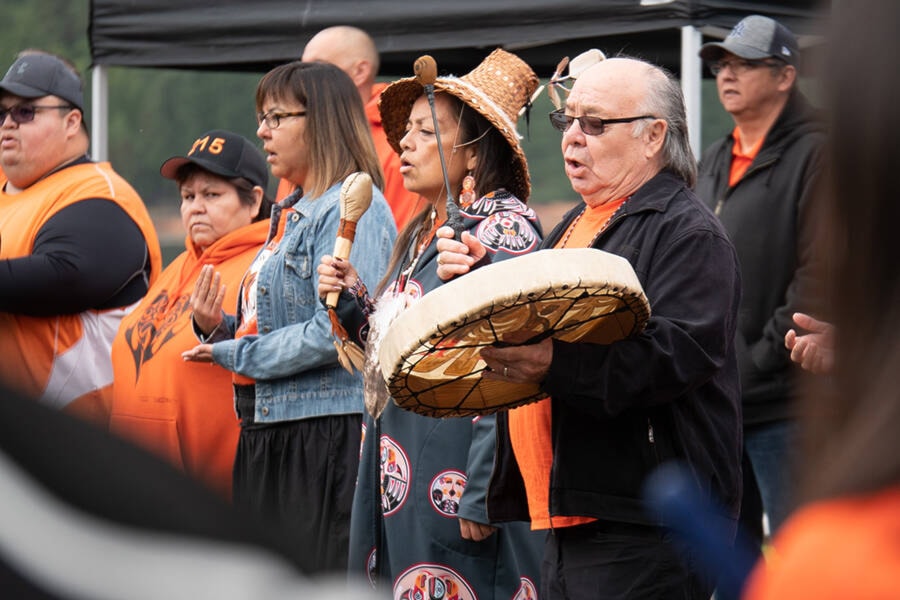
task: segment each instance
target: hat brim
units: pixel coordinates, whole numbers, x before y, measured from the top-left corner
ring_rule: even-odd
[[[433,91],[447,93],[456,97],[487,119],[492,126],[499,131],[509,145],[514,155],[513,169],[515,173],[509,191],[526,203],[531,189],[526,157],[519,141],[515,126],[502,116],[500,110],[490,104],[487,98],[479,95],[476,89],[459,78],[436,78]],[[382,91],[379,102],[382,123],[388,142],[397,154],[401,154],[400,141],[405,134],[408,119],[413,105],[426,91],[415,77],[396,80]]]
[[[755,48],[738,43],[730,42],[712,42],[703,45],[700,50],[699,55],[703,60],[710,62],[720,59],[725,53],[729,53],[744,59],[753,60],[757,60],[776,56]]]
[[[215,175],[228,179],[243,177],[243,176],[235,172],[224,169],[219,165],[201,158],[192,158],[181,156],[176,156],[170,158],[163,163],[160,168],[160,174],[165,178],[174,180],[177,172],[179,168],[188,163],[192,163]]]
[[[51,95],[47,92],[18,82],[10,82],[8,83],[3,83],[0,88],[9,93],[24,98],[31,99]]]
[[[55,95],[55,94],[17,82],[0,83],[0,89],[8,93],[22,98],[31,99]],[[61,96],[56,96],[73,106],[83,113],[83,108],[76,102],[68,98]]]
[[[83,113],[83,108],[78,103],[68,98],[54,94],[50,92],[23,84],[19,82],[7,82],[0,85],[0,89],[8,93],[22,98],[31,99],[55,95],[76,108]]]

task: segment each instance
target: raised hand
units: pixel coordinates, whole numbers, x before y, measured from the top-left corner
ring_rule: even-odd
[[[462,232],[461,241],[454,240],[455,231],[446,225],[437,230],[436,235],[438,239],[436,246],[439,253],[437,261],[438,265],[437,274],[441,280],[446,281],[454,277],[468,273],[472,266],[486,255],[486,249],[477,238],[468,232]]]
[[[198,328],[206,335],[213,332],[223,319],[222,308],[226,290],[226,286],[221,283],[221,275],[214,271],[213,265],[204,265],[196,282],[190,300],[193,313],[193,318]]]
[[[212,344],[201,344],[196,346],[193,349],[183,352],[181,356],[185,362],[196,362],[213,363]]]
[[[804,369],[817,374],[831,373],[834,365],[834,327],[829,323],[815,319],[803,313],[794,313],[793,319],[797,326],[811,333],[798,335],[793,328],[785,334],[785,345],[791,352],[791,359]]]

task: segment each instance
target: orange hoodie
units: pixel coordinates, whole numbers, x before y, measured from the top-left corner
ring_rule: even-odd
[[[0,312],[0,378],[42,402],[80,415],[105,426],[113,374],[110,358],[110,344],[121,320],[128,311],[127,307],[102,311],[90,310],[81,313],[43,317],[34,317]],[[30,256],[38,231],[60,210],[84,199],[105,198],[118,204],[139,227],[147,244],[151,264],[150,283],[154,282],[162,267],[161,251],[154,226],[145,206],[135,190],[105,162],[95,163],[88,162],[59,170],[16,194],[5,194],[6,177],[0,171],[0,229],[2,236],[0,259]]]
[[[110,429],[164,457],[230,499],[232,467],[240,426],[233,409],[232,374],[218,365],[183,361],[181,353],[197,345],[191,322],[190,296],[202,265],[212,264],[221,275],[227,291],[223,310],[233,314],[236,309],[237,294],[241,279],[266,238],[270,221],[264,220],[229,233],[202,252],[187,238],[185,251],[168,266],[142,302],[123,321],[113,344],[114,387]]]
[[[801,509],[782,526],[774,541],[774,556],[754,570],[742,597],[746,600],[890,600],[900,598],[900,485],[871,495],[819,502]]]

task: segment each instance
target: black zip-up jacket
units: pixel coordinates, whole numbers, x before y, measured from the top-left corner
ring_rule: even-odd
[[[743,295],[738,323],[737,348],[742,387],[744,423],[750,425],[783,419],[793,416],[794,385],[798,371],[784,345],[784,335],[793,325],[793,312],[816,312],[816,306],[809,304],[820,295],[814,275],[813,235],[816,201],[815,181],[821,168],[821,151],[824,138],[823,125],[800,92],[794,92],[766,137],[758,154],[740,181],[733,188],[728,185],[734,139],[731,134],[710,146],[702,156],[696,192],[700,199],[716,212],[735,246],[741,266]]]
[[[651,316],[645,330],[634,337],[607,345],[553,341],[553,361],[542,387],[552,398],[553,462],[550,487],[550,515],[590,516],[620,522],[659,524],[659,519],[644,508],[640,490],[646,476],[659,464],[675,458],[688,464],[700,489],[726,505],[728,518],[736,518],[741,494],[740,454],[742,442],[739,385],[734,340],[740,293],[740,279],[735,250],[719,222],[677,175],[663,171],[638,190],[625,204],[593,246],[626,258],[631,264],[651,305]],[[505,413],[498,414],[499,447],[488,502],[491,521],[528,519],[522,480],[510,448]],[[543,243],[551,249],[584,205],[571,210]]]

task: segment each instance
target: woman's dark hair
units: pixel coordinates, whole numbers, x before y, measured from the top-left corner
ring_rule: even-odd
[[[515,160],[512,149],[501,133],[483,116],[452,94],[437,92],[448,100],[452,114],[456,116],[459,123],[456,146],[467,144],[476,144],[476,164],[472,174],[476,184],[475,191],[477,198],[501,188],[509,188],[515,175],[512,166]],[[398,236],[384,277],[377,287],[377,295],[381,294],[390,281],[391,275],[403,261],[407,260],[407,252],[410,245],[419,234],[427,221],[431,212],[431,206],[427,205],[424,209],[410,220]],[[458,199],[461,190],[454,190],[454,197]]]
[[[834,4],[830,40],[823,72],[831,138],[826,151],[827,163],[821,187],[826,225],[817,241],[827,258],[825,273],[831,310],[824,316],[835,324],[835,369],[831,377],[819,378],[814,388],[805,394],[803,419],[804,447],[802,467],[804,500],[868,492],[900,483],[900,388],[896,385],[900,363],[900,242],[896,229],[900,219],[900,188],[895,160],[900,152],[900,80],[886,74],[896,72],[896,57],[900,47],[895,27],[900,20],[900,3],[873,0]]]
[[[234,187],[241,203],[247,206],[253,206],[255,203],[255,197],[253,193],[254,184],[242,177],[234,178],[223,177],[207,170],[194,163],[188,162],[178,167],[175,173],[174,180],[179,188],[189,179],[198,173],[203,173],[216,177],[225,181]],[[265,189],[263,189],[263,194],[258,214],[253,218],[252,222],[257,222],[270,217],[272,205],[272,201]]]
[[[477,160],[472,174],[476,184],[475,192],[478,197],[501,188],[509,188],[513,182],[514,172],[512,168],[515,159],[511,147],[501,133],[484,117],[455,96],[442,93],[450,102],[451,109],[459,118],[459,129],[457,145],[469,143],[477,144],[476,156]],[[458,198],[460,190],[455,190],[455,197]]]
[[[304,194],[308,197],[318,197],[335,184],[354,172],[360,171],[368,173],[376,187],[383,189],[383,175],[373,142],[370,128],[358,90],[348,75],[336,66],[327,63],[294,61],[274,68],[261,78],[256,91],[256,108],[259,113],[268,100],[303,104],[307,111],[302,143],[306,145],[310,156],[316,158],[311,163],[308,181],[304,182]]]

